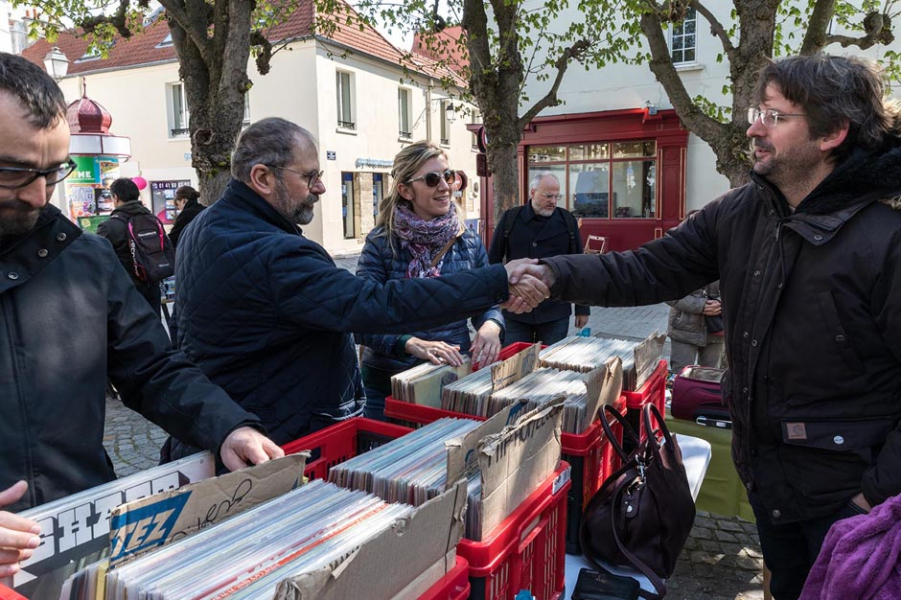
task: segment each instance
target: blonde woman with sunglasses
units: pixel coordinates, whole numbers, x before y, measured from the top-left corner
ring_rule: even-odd
[[[381,202],[376,226],[367,237],[358,266],[357,275],[382,283],[392,279],[436,277],[487,266],[487,253],[479,236],[464,226],[460,211],[453,197],[453,188],[457,175],[451,168],[443,150],[432,142],[420,141],[405,148],[395,156],[391,191]],[[390,376],[426,361],[438,364],[462,365],[465,355],[471,355],[475,366],[484,366],[495,361],[500,350],[505,326],[500,309],[496,306],[470,319],[477,334],[471,341],[466,320],[422,331],[412,322],[409,333],[402,335],[356,334],[357,342],[364,346],[362,357],[362,375],[366,395],[365,416],[384,420],[384,399],[390,392]]]

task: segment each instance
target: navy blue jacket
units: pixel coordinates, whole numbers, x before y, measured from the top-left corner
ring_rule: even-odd
[[[461,352],[469,352],[471,343],[469,331],[465,319],[426,329],[406,331],[404,336],[397,334],[357,334],[357,342],[365,346],[362,364],[387,371],[400,371],[411,367],[420,360],[404,351],[400,341],[410,336],[430,341],[443,341],[452,345],[459,345]],[[384,235],[384,226],[372,230],[368,236],[358,263],[357,275],[381,284],[394,280],[406,279],[406,269],[412,259],[411,252],[401,249],[399,239],[394,239],[395,253],[391,248],[388,237]],[[487,254],[479,236],[467,228],[442,258],[441,275],[444,276],[488,266]],[[473,327],[477,330],[489,319],[500,324],[503,335],[504,321],[500,310],[496,305],[471,319]]]
[[[178,333],[180,345],[212,380],[221,386],[242,406],[259,417],[276,443],[283,444],[359,410],[363,400],[362,385],[351,333],[401,332],[459,320],[482,312],[508,297],[506,270],[497,266],[437,279],[389,282],[383,286],[337,267],[327,252],[242,182],[232,180],[221,200],[200,214],[183,233],[179,243],[176,265]]]
[[[558,207],[552,214],[543,228],[536,235],[527,224],[536,217],[530,201],[524,205],[504,212],[499,221],[491,241],[488,257],[491,264],[496,264],[522,258],[533,258],[540,259],[572,253],[582,253],[581,238],[577,232],[575,243],[571,242],[566,218],[563,213],[565,209]],[[531,313],[515,314],[504,311],[504,318],[530,324],[545,323],[569,318],[573,311],[572,304],[550,299],[543,302]],[[575,315],[590,315],[590,307],[575,305]],[[515,213],[516,222],[511,229],[508,240],[506,235],[507,221]]]

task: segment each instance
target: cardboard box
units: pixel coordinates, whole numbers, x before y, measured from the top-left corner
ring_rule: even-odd
[[[467,470],[477,465],[480,471],[482,488],[481,539],[487,539],[495,528],[508,516],[536,489],[549,478],[556,468],[561,456],[561,422],[565,397],[561,396],[513,422],[521,404],[511,405],[462,438],[448,442],[448,482],[463,478]]]
[[[28,598],[58,598],[62,583],[80,566],[98,561],[105,556],[109,547],[109,521],[112,510],[121,504],[212,477],[215,472],[215,461],[210,453],[204,452],[164,465],[134,474],[62,499],[21,512],[21,516],[37,521],[42,528],[41,543],[30,559],[21,562],[21,570],[13,577],[13,587]]]
[[[280,583],[275,598],[279,600],[327,600],[415,598],[433,585],[454,567],[456,558],[455,548],[462,537],[466,505],[466,481],[459,481],[450,490],[420,506],[410,517],[397,520],[393,526],[355,549],[344,558],[325,568],[287,578]]]
[[[197,531],[252,508],[302,485],[304,469],[309,453],[302,452],[213,478],[126,504],[114,509],[110,521],[110,566],[114,567],[149,551],[188,536]]]

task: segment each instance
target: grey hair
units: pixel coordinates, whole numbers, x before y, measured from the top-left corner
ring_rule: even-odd
[[[530,193],[537,189],[542,179],[549,177],[554,179],[558,186],[560,186],[560,182],[557,176],[552,173],[548,172],[543,172],[536,175],[530,180],[529,187],[529,191]]]
[[[244,130],[238,137],[232,159],[231,173],[234,178],[244,182],[249,181],[252,168],[258,164],[274,167],[285,167],[295,159],[294,153],[300,139],[316,147],[316,140],[310,132],[296,124],[282,118],[272,117],[255,122]]]

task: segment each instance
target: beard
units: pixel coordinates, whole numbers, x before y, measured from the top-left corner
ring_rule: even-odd
[[[0,214],[7,213],[0,218],[0,236],[8,236],[21,235],[26,233],[34,227],[41,212],[41,210],[18,200],[0,201]]]
[[[767,141],[759,138],[752,139],[750,150],[754,159],[753,170],[757,174],[765,177],[773,184],[779,185],[798,180],[803,180],[821,160],[818,152],[813,143],[799,145],[783,150],[777,157],[775,147]],[[754,151],[759,148],[768,152],[768,156],[763,160],[756,158]]]
[[[300,225],[307,225],[312,221],[314,214],[314,205],[319,199],[318,195],[314,194],[309,194],[305,199],[299,200],[292,198],[291,194],[283,182],[279,180],[276,185],[276,193],[273,199],[273,205],[282,215],[293,223]]]

